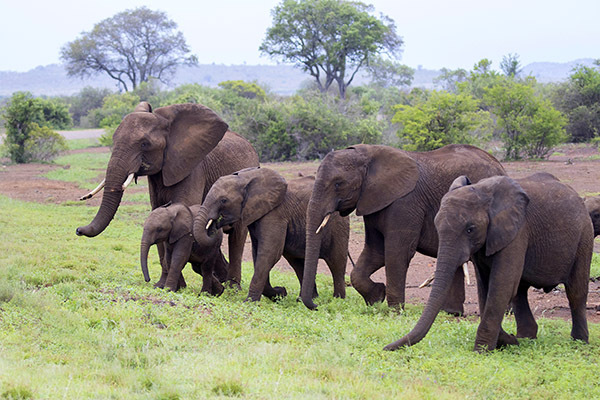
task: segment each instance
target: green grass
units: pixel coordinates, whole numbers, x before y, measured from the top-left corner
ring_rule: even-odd
[[[186,267],[187,289],[174,293],[158,290],[143,281],[138,264],[139,240],[148,205],[122,206],[108,229],[96,238],[76,237],[75,228],[90,221],[97,210],[93,207],[72,207],[27,203],[0,197],[0,326],[0,399],[110,398],[145,399],[232,398],[256,399],[273,398],[300,399],[485,398],[599,398],[600,388],[597,377],[600,349],[600,326],[590,325],[590,346],[571,341],[569,322],[541,318],[538,340],[522,340],[520,346],[482,356],[472,352],[477,322],[440,315],[428,336],[416,346],[391,353],[382,351],[383,346],[411,330],[423,308],[409,304],[401,314],[381,304],[369,308],[351,287],[347,299],[332,299],[331,277],[319,276],[319,311],[310,311],[295,300],[300,288],[293,273],[272,271],[271,284],[287,286],[289,296],[276,304],[265,299],[258,303],[244,303],[252,266],[243,266],[243,291],[228,290],[220,297],[198,296],[202,279]],[[160,267],[153,250],[150,269],[153,280],[158,277]],[[514,319],[506,317],[505,328],[514,333]]]
[[[67,140],[68,149],[71,150],[77,150],[90,148],[95,147],[99,147],[101,146],[97,138],[84,138],[82,139],[73,139]]]

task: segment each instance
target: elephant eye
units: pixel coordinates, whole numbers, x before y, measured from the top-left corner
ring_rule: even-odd
[[[220,202],[222,203],[220,204],[223,204],[227,203],[227,199],[225,198],[221,198]]]
[[[146,148],[150,147],[150,143],[146,141],[142,141],[140,145],[142,149],[148,149]]]
[[[466,233],[469,235],[473,233],[474,232],[474,228],[473,226],[469,226],[468,228],[467,226]]]

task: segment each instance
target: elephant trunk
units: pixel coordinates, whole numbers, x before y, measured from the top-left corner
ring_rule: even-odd
[[[146,282],[150,282],[150,278],[148,270],[148,257],[150,246],[153,244],[149,242],[143,237],[141,242],[140,251],[140,262],[143,275]]]
[[[435,274],[435,278],[429,298],[425,308],[415,327],[406,335],[400,339],[392,343],[385,346],[384,350],[390,350],[392,351],[404,346],[411,346],[422,340],[426,335],[431,327],[441,308],[449,292],[456,271],[462,264],[461,260],[457,257],[453,257],[448,255],[457,252],[450,247],[443,248],[441,246],[438,255],[438,260]]]
[[[194,239],[198,244],[202,248],[208,249],[212,247],[218,239],[217,226],[215,219],[210,217],[208,208],[206,206],[202,205],[194,218],[193,225],[193,233]]]
[[[308,204],[307,213],[306,236],[306,242],[304,266],[303,276],[301,288],[301,298],[305,306],[310,309],[316,309],[317,305],[313,302],[317,268],[323,234],[322,227],[322,223],[329,214],[323,211],[321,196],[313,196]],[[313,194],[318,193],[314,190]]]
[[[96,236],[104,231],[114,217],[119,206],[124,192],[124,185],[129,174],[130,166],[123,160],[129,160],[128,156],[121,155],[113,153],[107,169],[102,201],[99,209],[90,224],[83,226],[77,228],[76,233],[79,236],[83,236],[92,237]]]

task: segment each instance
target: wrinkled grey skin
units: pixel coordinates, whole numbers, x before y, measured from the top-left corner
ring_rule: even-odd
[[[260,300],[262,294],[272,299],[279,296],[285,296],[288,292],[282,287],[271,288],[269,281],[269,272],[278,260],[283,256],[293,268],[301,284],[304,266],[306,217],[306,211],[314,183],[314,177],[303,177],[286,182],[281,175],[271,169],[259,168],[240,171],[232,175],[221,177],[212,187],[194,221],[194,235],[199,244],[211,236],[214,230],[239,221],[249,229],[253,251],[254,271],[247,300],[254,301]],[[322,239],[318,256],[325,260],[331,271],[334,283],[334,296],[345,298],[345,286],[344,277],[347,258],[349,231],[349,220],[335,212],[329,223],[321,233]],[[311,292],[316,293],[313,282]],[[207,231],[208,221],[212,221]]]
[[[186,264],[190,262],[194,271],[203,276],[203,283],[201,291],[218,296],[224,291],[223,284],[227,276],[228,263],[219,251],[222,240],[222,231],[218,231],[201,246],[192,239],[193,215],[198,212],[200,205],[195,205],[188,207],[180,203],[175,203],[156,208],[150,213],[145,222],[140,249],[140,261],[143,274],[146,282],[150,281],[148,270],[148,254],[150,246],[161,243],[165,245],[165,257],[161,261],[163,274],[167,272],[167,277],[161,277],[161,281],[165,280],[165,287],[173,291],[178,291],[181,273]]]
[[[402,306],[405,301],[406,276],[410,261],[416,252],[435,257],[438,249],[438,239],[434,224],[434,217],[438,210],[441,199],[455,178],[466,173],[475,181],[486,177],[505,174],[503,167],[494,157],[476,147],[464,145],[452,145],[428,152],[408,152],[386,146],[372,145],[356,145],[346,149],[330,152],[319,165],[313,192],[307,209],[307,221],[305,266],[301,297],[304,304],[311,309],[315,308],[312,291],[315,279],[321,238],[316,232],[326,216],[337,211],[344,217],[356,209],[356,215],[363,216],[365,231],[365,245],[351,275],[351,283],[369,305],[387,299],[389,306]],[[464,298],[464,275],[458,271],[444,310],[454,314],[462,314]],[[386,284],[373,282],[369,276],[385,265]]]
[[[123,185],[128,175],[147,176],[152,210],[169,202],[187,205],[200,204],[212,184],[220,177],[247,167],[259,166],[257,154],[249,142],[237,134],[228,130],[228,125],[209,108],[196,104],[178,104],[153,110],[148,102],[141,102],[132,113],[126,115],[114,134],[112,153],[107,167],[102,202],[96,215],[90,224],[77,228],[76,235],[92,237],[104,231],[114,216],[120,204],[123,193]],[[241,260],[247,230],[233,227],[229,239],[230,265],[228,280],[234,284],[239,284],[241,277]],[[166,281],[160,279],[154,286],[163,287]],[[164,258],[164,247],[158,246],[160,257]],[[186,286],[183,277],[178,286]],[[161,277],[168,276],[164,270]]]
[[[588,342],[586,311],[590,265],[593,247],[593,227],[583,201],[576,192],[548,173],[538,173],[522,179],[514,180],[508,177],[491,177],[471,186],[465,177],[458,178],[443,199],[435,221],[439,237],[438,257],[434,283],[425,310],[413,330],[401,339],[385,347],[386,351],[417,344],[427,333],[440,309],[456,270],[468,259],[472,259],[476,270],[481,321],[477,331],[474,350],[480,352],[491,350],[511,344],[518,344],[517,337],[533,338],[537,337],[537,326],[527,301],[527,289],[532,286],[549,292],[560,283],[564,283],[572,317],[571,338]],[[517,326],[516,337],[504,331],[501,325],[505,311],[511,301]]]
[[[593,224],[594,230],[594,236],[600,235],[600,196],[593,197],[585,198],[584,202],[589,214]]]

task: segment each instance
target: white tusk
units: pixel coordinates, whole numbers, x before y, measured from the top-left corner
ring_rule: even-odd
[[[468,269],[468,265],[469,264],[465,263],[463,265],[463,270],[467,286],[468,285],[470,285],[470,279]]]
[[[427,286],[433,281],[435,277],[435,273],[433,273],[430,277],[425,280],[418,288],[423,288]]]
[[[331,215],[332,214],[328,214],[328,216],[327,214],[318,228],[317,227],[316,234],[317,234],[325,227],[328,222]]]
[[[210,219],[207,224],[205,229],[208,230],[212,224],[213,223],[213,219]]]
[[[124,191],[127,188],[134,178],[134,173],[131,173],[127,178],[125,182],[123,183],[122,188]]]
[[[99,185],[89,193],[86,195],[79,198],[80,202],[81,201],[88,199],[92,197],[100,191],[105,185],[105,179],[103,179]]]

